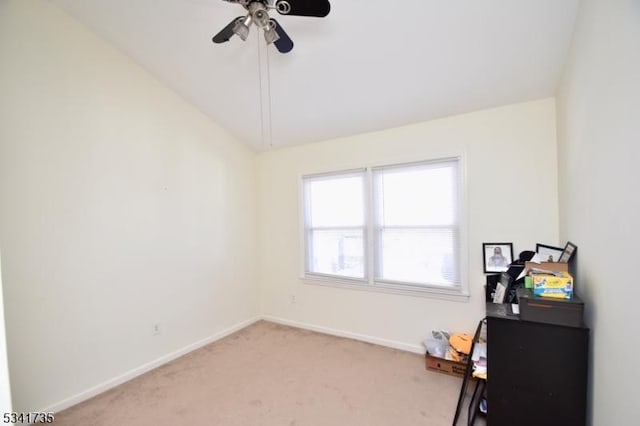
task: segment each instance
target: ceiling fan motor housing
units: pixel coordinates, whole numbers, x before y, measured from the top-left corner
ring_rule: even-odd
[[[265,4],[260,1],[255,1],[248,4],[248,9],[253,19],[253,21],[258,27],[263,28],[267,27],[269,24],[269,16]]]

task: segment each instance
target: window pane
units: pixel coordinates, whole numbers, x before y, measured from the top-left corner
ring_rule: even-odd
[[[376,184],[374,189],[377,202],[377,222],[385,226],[454,225],[457,220],[457,190],[456,186],[457,174],[455,163],[448,162],[401,168],[380,169],[375,171]]]
[[[459,284],[458,269],[456,249],[457,245],[457,233],[452,229],[446,228],[424,229],[410,229],[384,229],[379,231],[379,269],[377,278],[384,280],[399,281],[420,284],[445,285],[450,286]]]
[[[362,173],[357,175],[337,176],[310,178],[306,180],[306,195],[308,211],[307,226],[312,228],[323,227],[358,227],[364,225],[364,177]]]
[[[347,277],[364,278],[365,263],[364,258],[364,232],[362,228],[360,229],[338,230],[314,230],[310,231],[310,258],[309,271],[313,272],[345,276]]]

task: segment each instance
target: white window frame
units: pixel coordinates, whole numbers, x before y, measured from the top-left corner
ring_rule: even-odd
[[[303,220],[304,248],[304,270],[303,274],[308,278],[312,277],[318,279],[330,279],[348,282],[354,282],[367,283],[371,277],[370,273],[368,252],[369,242],[369,225],[368,212],[370,204],[367,183],[367,172],[364,167],[359,169],[349,170],[317,174],[306,176],[302,179]],[[353,226],[319,227],[314,227],[306,226],[310,219],[306,216],[309,211],[309,200],[304,196],[305,192],[304,189],[305,179],[324,179],[334,176],[346,177],[350,175],[363,175],[364,179],[363,192],[363,196],[364,204],[363,208],[365,216],[362,228],[363,232],[364,270],[364,278],[342,276],[317,272],[310,272],[310,262],[313,257],[311,252],[312,248],[311,240],[311,236],[314,230],[351,229],[359,229],[359,227]]]
[[[467,230],[466,169],[463,155],[455,155],[441,158],[390,164],[376,164],[363,167],[320,173],[305,174],[300,176],[300,218],[301,240],[300,279],[307,284],[328,286],[378,292],[437,298],[458,301],[469,301],[467,239]],[[373,195],[374,187],[373,170],[378,168],[399,167],[442,162],[456,161],[458,174],[458,230],[459,268],[460,286],[454,287],[409,283],[375,279],[376,258],[378,254],[376,233],[375,214],[373,203]],[[323,177],[328,177],[332,175],[344,175],[365,170],[365,192],[364,196],[365,220],[364,246],[365,254],[365,278],[361,279],[311,272],[307,269],[309,258],[308,231],[306,213],[308,211],[305,198],[304,183],[306,178]]]

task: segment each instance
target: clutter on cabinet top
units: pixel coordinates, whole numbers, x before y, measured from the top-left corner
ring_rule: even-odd
[[[536,296],[531,289],[518,289],[518,295],[521,320],[576,327],[582,327],[583,321],[584,303],[575,295],[570,299],[564,299]]]
[[[532,289],[534,294],[538,296],[566,299],[572,299],[574,291],[574,283],[573,278],[568,272],[568,263],[544,262],[539,263],[531,262],[526,262],[524,271],[525,277],[525,288]]]

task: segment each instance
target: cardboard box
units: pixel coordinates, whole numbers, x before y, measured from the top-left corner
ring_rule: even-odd
[[[550,262],[543,262],[539,263],[527,261],[525,264],[525,274],[528,274],[525,278],[525,288],[530,289],[534,289],[533,280],[531,277],[530,272],[534,271],[551,272],[568,272],[568,263]]]
[[[539,296],[563,299],[571,299],[573,296],[573,277],[567,272],[559,272],[563,275],[541,274],[532,274],[533,294]]]
[[[526,261],[525,264],[525,271],[535,270],[539,270],[555,272],[568,272],[568,263],[550,262],[544,262],[538,263]]]
[[[441,358],[435,357],[427,353],[426,356],[426,369],[432,371],[436,371],[441,372],[446,374],[463,378],[466,370],[467,364],[463,362],[457,362],[452,360],[448,360]]]

